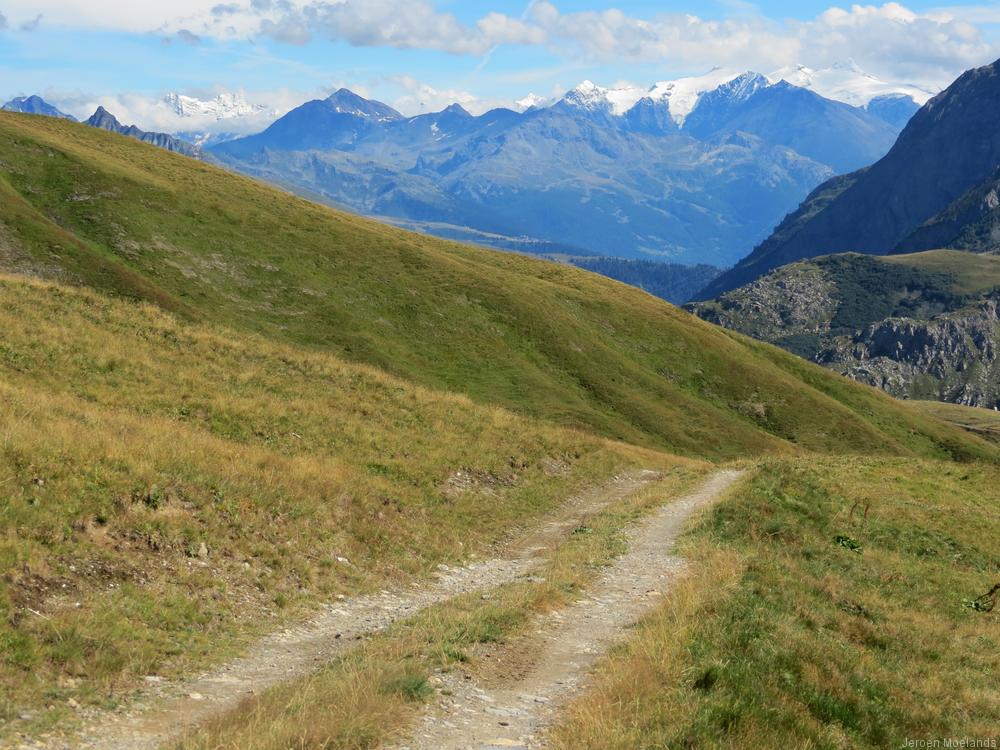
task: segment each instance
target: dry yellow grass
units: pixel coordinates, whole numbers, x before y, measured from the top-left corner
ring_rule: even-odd
[[[729,459],[750,455],[807,450],[965,458],[992,455],[973,438],[905,409],[888,397],[785,354],[726,333],[642,291],[575,268],[418,235],[327,208],[211,166],[118,135],[55,119],[0,112],[0,268],[28,272],[156,304],[190,320],[209,321],[375,366],[414,383],[468,395],[475,401],[632,443],[698,458]]]
[[[685,462],[537,422],[401,382],[378,371],[257,339],[181,323],[153,307],[141,307],[47,284],[0,278],[0,443],[0,567],[0,646],[0,717],[10,720],[27,711],[38,711],[29,724],[38,727],[69,719],[68,699],[98,703],[115,698],[146,673],[176,674],[224,657],[261,631],[305,612],[317,601],[425,574],[437,564],[485,553],[585,485],[598,482],[626,466],[670,467]],[[451,474],[462,469],[472,483],[450,489]]]
[[[481,667],[477,646],[513,640],[531,630],[534,615],[566,606],[581,594],[604,566],[625,549],[624,530],[643,515],[684,492],[703,476],[704,469],[679,467],[670,471],[667,477],[587,520],[586,526],[556,547],[535,580],[518,582],[492,590],[487,598],[477,594],[462,596],[424,612],[370,640],[314,675],[277,687],[246,701],[233,711],[192,733],[177,746],[181,750],[358,750],[375,747],[387,739],[404,735],[425,699],[434,693],[433,674],[462,662],[474,671]]]
[[[626,467],[698,467],[700,459],[820,452],[997,461],[995,446],[778,350],[711,327],[637,290],[569,268],[413,235],[337,212],[128,139],[59,121],[0,113],[0,267],[101,290],[110,296],[9,277],[0,279],[0,650],[0,732],[33,731],[72,718],[67,702],[112,703],[145,673],[175,675],[223,658],[263,630],[302,615],[322,599],[425,575],[433,566],[492,552],[575,491]],[[421,693],[420,672],[439,658],[450,631],[433,624],[414,625],[436,649],[350,667],[342,680],[335,666],[303,693],[275,691],[276,700],[307,707],[339,695],[359,718],[359,724],[316,726],[312,741],[367,742],[360,733],[406,717],[399,700]],[[867,740],[878,727],[898,727],[898,715],[842,707],[860,689],[850,679],[851,660],[813,663],[810,638],[786,623],[767,626],[793,646],[793,685],[816,699],[805,708],[798,694],[760,679],[763,656],[751,653],[733,685],[763,684],[771,704],[789,716],[845,717],[845,736]],[[792,600],[836,595],[842,579],[752,567],[758,546],[796,539],[814,519],[782,494],[776,500],[784,526],[738,525],[723,510],[746,508],[745,499],[725,505],[709,541],[747,562],[743,583],[767,572],[765,591],[788,591]],[[770,724],[739,693],[693,703],[694,740],[723,724],[733,737],[768,737]],[[541,588],[511,593],[499,613],[479,607],[441,617],[446,623],[480,622],[508,633],[555,592]],[[715,643],[743,647],[744,623],[718,611],[689,630],[706,655]],[[942,558],[920,571],[957,589],[973,587]],[[838,637],[868,637],[856,614],[833,612]],[[948,662],[949,676],[971,686],[984,665],[971,657],[967,665]],[[740,587],[727,599],[752,618],[764,618]],[[855,471],[853,465],[816,462],[823,481]],[[276,724],[273,744],[295,741],[291,720]],[[968,690],[961,698],[988,710],[993,693]],[[784,737],[813,739],[814,718],[787,732]],[[979,479],[947,508],[963,514]],[[878,701],[898,700],[887,677],[878,682]],[[893,476],[893,463],[875,461],[872,477]],[[674,737],[652,721],[643,738]],[[932,471],[995,471],[940,463]],[[665,690],[642,706],[672,705]],[[360,680],[388,689],[384,704]],[[262,703],[261,722],[285,714]],[[940,601],[947,587],[939,581],[925,594]],[[851,601],[882,591],[872,580]],[[809,499],[829,501],[810,479]],[[681,452],[696,460],[680,460],[649,447]],[[815,686],[829,677],[834,687],[828,696]],[[778,471],[775,482],[799,481]]]

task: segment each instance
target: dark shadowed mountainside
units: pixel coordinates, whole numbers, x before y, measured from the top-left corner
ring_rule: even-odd
[[[1000,158],[1000,62],[966,72],[913,116],[888,154],[870,167],[833,179],[817,188],[796,211],[788,216],[770,237],[730,271],[722,275],[698,295],[705,300],[746,283],[779,266],[800,259],[840,252],[887,254],[897,249],[909,252],[948,246],[962,238],[967,221],[986,223],[964,240],[968,249],[985,250],[997,246],[992,237],[993,219],[985,215],[996,209],[995,181]]]

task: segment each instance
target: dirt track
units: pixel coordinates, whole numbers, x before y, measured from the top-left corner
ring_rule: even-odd
[[[464,750],[474,748],[533,748],[545,746],[542,731],[562,702],[576,691],[595,661],[625,633],[625,629],[669,591],[671,585],[684,566],[684,561],[672,554],[672,547],[689,516],[719,498],[742,474],[736,471],[720,471],[694,492],[667,505],[630,533],[629,551],[614,562],[588,592],[587,596],[572,606],[539,620],[534,636],[511,643],[499,657],[513,665],[500,685],[480,684],[455,671],[444,676],[442,687],[446,697],[430,710],[413,736],[400,746],[400,750]]]
[[[242,698],[281,682],[303,676],[328,661],[365,634],[377,632],[432,605],[469,592],[494,588],[529,574],[555,545],[585,518],[631,494],[659,476],[656,472],[643,471],[617,477],[566,502],[553,516],[517,543],[505,557],[472,563],[460,568],[442,569],[433,582],[422,586],[383,591],[377,594],[346,599],[326,606],[323,613],[308,623],[273,634],[256,645],[245,657],[210,672],[179,683],[154,683],[131,699],[124,710],[113,712],[94,712],[84,718],[84,729],[78,736],[24,745],[31,748],[97,750],[154,750],[208,719],[234,707]]]

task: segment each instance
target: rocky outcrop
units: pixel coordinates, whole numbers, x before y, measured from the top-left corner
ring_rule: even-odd
[[[1000,407],[1000,363],[997,356],[1000,349],[1000,292],[976,305],[926,321],[906,318],[890,318],[873,324],[851,337],[837,337],[815,357],[817,361],[854,379],[882,389],[897,397],[931,399],[982,407]]]
[[[830,322],[837,310],[836,288],[823,269],[811,264],[794,264],[768,275],[714,301],[696,304],[690,307],[702,318],[725,327],[747,333],[757,338],[773,342],[792,334],[822,334],[830,331]]]
[[[931,253],[902,264],[859,255],[830,256],[787,265],[712,301],[690,304],[687,308],[709,321],[774,344],[897,397],[938,400],[983,407],[1000,407],[1000,289],[985,278],[979,291],[968,290],[968,273],[959,284],[955,277],[930,271],[920,263]],[[947,259],[957,265],[965,254],[953,253]],[[996,260],[995,285],[1000,266],[1000,258]]]
[[[105,110],[103,106],[99,106],[93,115],[84,123],[90,126],[127,136],[164,149],[193,157],[197,157],[201,154],[199,149],[169,134],[144,131],[133,125],[127,127],[121,124],[114,115]]]

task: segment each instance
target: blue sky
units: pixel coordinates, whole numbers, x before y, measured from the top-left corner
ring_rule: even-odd
[[[133,0],[0,0],[0,98],[38,92],[79,115],[101,102],[146,126],[158,125],[155,105],[167,90],[205,97],[222,90],[244,89],[250,99],[284,109],[343,85],[411,112],[439,108],[456,99],[474,110],[511,102],[531,92],[548,97],[587,78],[606,85],[626,81],[642,85],[719,66],[768,72],[794,63],[822,67],[849,59],[879,78],[934,87],[945,85],[962,70],[1000,57],[1000,2],[946,6],[931,2],[838,5],[827,2],[744,2],[740,0],[697,2],[517,0],[173,0],[169,3],[137,3]]]

